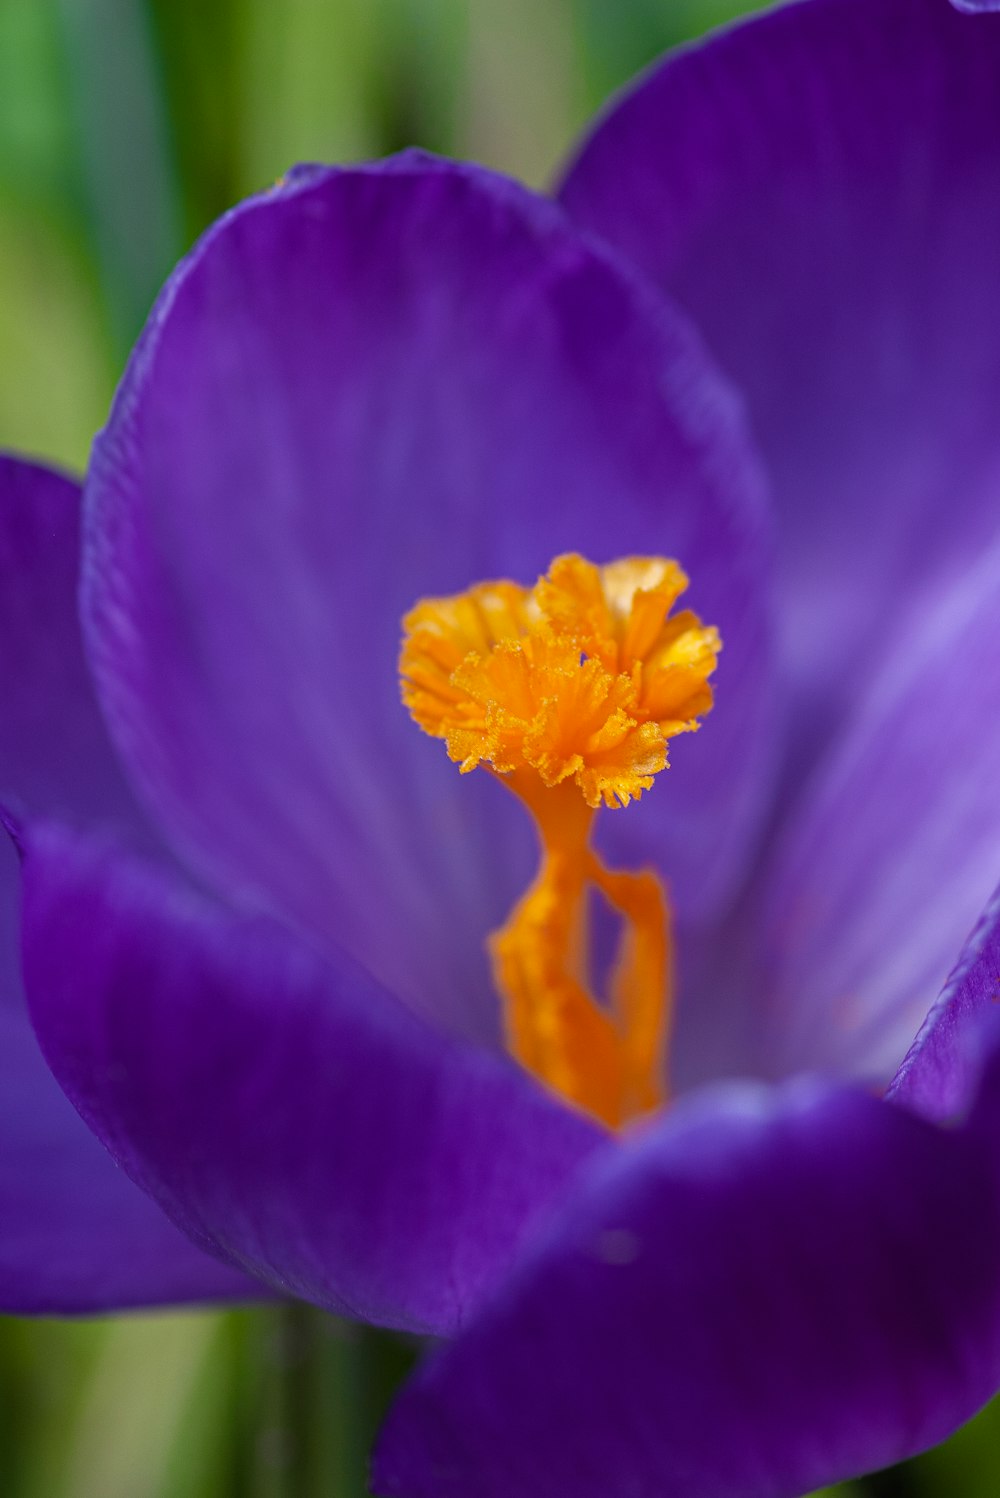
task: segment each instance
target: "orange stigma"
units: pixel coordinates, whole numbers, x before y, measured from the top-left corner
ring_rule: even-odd
[[[505,580],[477,584],[461,595],[421,600],[406,617],[399,669],[403,701],[422,730],[442,740],[463,773],[483,764],[504,781],[530,811],[540,836],[541,860],[536,880],[489,942],[495,984],[502,1000],[508,1048],[519,1062],[560,1095],[615,1129],[665,1101],[665,1051],[672,1001],[672,957],[668,899],[654,871],[623,872],[606,869],[591,844],[596,809],[628,807],[668,765],[667,740],[694,728],[714,701],[709,683],[722,642],[691,610],[671,611],[689,581],[676,562],[659,558],[627,558],[599,567],[572,553],[558,558],[532,589]],[[606,993],[593,993],[588,904],[595,891],[622,920],[617,955]]]

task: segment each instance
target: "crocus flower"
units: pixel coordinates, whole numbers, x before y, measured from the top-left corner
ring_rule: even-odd
[[[83,508],[82,636],[74,612],[78,513],[71,484],[13,460],[3,468],[4,776],[21,861],[23,983],[40,1046],[82,1125],[35,1058],[18,990],[6,986],[0,1288],[10,1309],[81,1309],[277,1292],[381,1324],[444,1336],[392,1411],[375,1460],[374,1490],[409,1498],[659,1495],[778,1498],[895,1460],[945,1436],[1000,1385],[1000,1059],[989,1019],[1000,976],[1000,781],[998,484],[1000,28],[931,0],[807,0],[666,61],[617,104],[582,150],[554,206],[485,171],[410,155],[371,168],[303,169],[222,220],[177,271],[155,309],[94,452]],[[585,885],[618,904],[626,932],[613,1002],[665,988],[636,954],[656,924],[630,898],[654,887],[670,913],[678,1014],[656,1087],[587,990]],[[504,1052],[498,989],[508,1018],[527,1000],[528,1038]],[[531,1025],[552,992],[568,993],[554,1029]],[[528,806],[545,852],[535,886]],[[537,1060],[552,1032],[561,1069]]]

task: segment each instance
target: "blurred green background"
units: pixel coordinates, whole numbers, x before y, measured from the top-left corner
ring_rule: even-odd
[[[757,6],[738,0],[0,0],[0,445],[81,470],[127,355],[162,279],[200,231],[235,200],[274,181],[294,160],[357,160],[411,144],[487,162],[540,187],[549,182],[582,126],[613,90],[665,49]],[[380,1412],[417,1350],[404,1340],[372,1334],[296,1309],[131,1317],[102,1323],[0,1322],[0,1498],[351,1498],[364,1492],[365,1454]],[[837,1497],[995,1498],[1000,1489],[1000,1406],[994,1406],[945,1447],[901,1468],[837,1492]]]

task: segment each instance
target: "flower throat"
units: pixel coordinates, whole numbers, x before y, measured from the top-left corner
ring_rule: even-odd
[[[689,581],[676,562],[659,558],[627,558],[599,567],[572,553],[558,558],[531,589],[508,581],[482,582],[452,597],[423,599],[406,615],[399,667],[403,701],[422,730],[442,740],[464,774],[483,764],[516,794],[535,820],[542,853],[537,877],[499,930],[489,938],[494,983],[502,1000],[508,1048],[519,1063],[568,1101],[614,1128],[662,1104],[665,1096],[665,1048],[671,1015],[672,965],[669,905],[663,885],[653,870],[610,871],[592,848],[593,824],[598,808],[625,809],[668,767],[667,742],[677,734],[695,729],[714,701],[708,679],[715,668],[720,636],[689,610],[671,612]],[[590,984],[589,902],[596,891],[621,919],[621,933],[607,991],[597,997]]]

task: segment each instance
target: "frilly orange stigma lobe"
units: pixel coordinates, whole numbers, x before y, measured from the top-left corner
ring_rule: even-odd
[[[665,1094],[665,1045],[671,1006],[671,950],[667,894],[653,871],[623,872],[607,870],[590,845],[594,815],[598,807],[621,808],[640,798],[667,764],[668,739],[695,728],[714,700],[708,682],[721,646],[718,633],[689,610],[671,612],[688,582],[678,563],[660,558],[627,558],[600,567],[571,553],[557,558],[532,589],[505,580],[478,584],[459,595],[421,600],[406,617],[399,666],[403,701],[423,731],[442,740],[463,773],[484,764],[518,796],[534,818],[542,850],[538,876],[501,929],[490,938],[494,980],[503,1004],[508,1047],[517,1060],[566,1099],[614,1128],[662,1104]],[[620,916],[622,936],[607,993],[595,997],[590,979],[588,900],[594,891]]]

